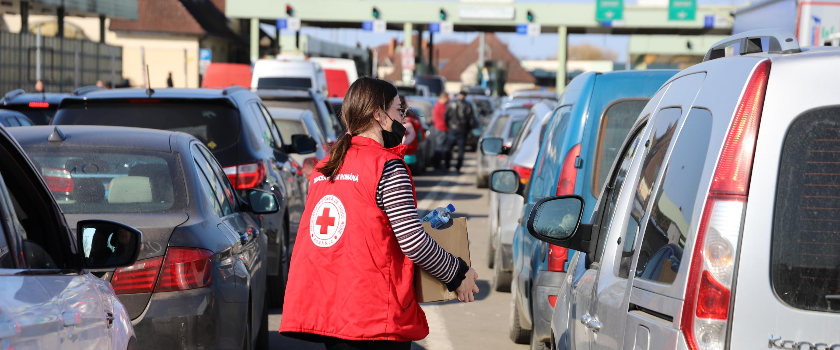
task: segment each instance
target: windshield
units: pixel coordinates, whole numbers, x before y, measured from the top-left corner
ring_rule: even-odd
[[[289,139],[291,139],[291,135],[306,135],[307,133],[305,127],[301,121],[294,120],[278,119],[274,119],[275,124],[280,132],[281,135],[288,135]]]
[[[12,110],[17,111],[25,115],[36,125],[49,125],[56,112],[58,106],[54,104],[55,108],[32,108],[26,105],[9,105],[7,106],[3,106],[3,109]]]
[[[211,150],[216,151],[233,146],[238,140],[240,133],[240,124],[238,110],[224,106],[204,103],[166,102],[162,100],[151,100],[159,103],[131,103],[121,102],[89,103],[85,105],[74,105],[58,110],[53,125],[94,125],[136,127],[185,132],[197,138]]]
[[[184,208],[186,200],[183,186],[177,188],[174,184],[183,184],[183,177],[177,155],[169,153],[118,148],[92,147],[63,147],[59,148],[31,146],[24,149],[36,165],[63,212],[67,214],[132,213],[171,211]]]
[[[308,77],[272,77],[268,78],[259,78],[257,82],[257,89],[307,89],[312,87],[312,80]]]
[[[431,96],[438,96],[443,90],[444,92],[444,87],[442,81],[438,78],[424,78],[420,77],[415,79],[415,85],[424,85],[428,87]]]

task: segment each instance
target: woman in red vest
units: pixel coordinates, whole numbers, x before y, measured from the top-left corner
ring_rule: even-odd
[[[386,81],[365,77],[353,83],[346,94],[341,115],[349,131],[330,149],[330,155],[319,163],[311,176],[308,198],[300,224],[289,273],[280,332],[285,335],[310,341],[325,343],[327,349],[410,349],[410,342],[426,338],[429,330],[423,311],[415,300],[413,282],[415,264],[439,279],[464,302],[472,302],[479,291],[475,284],[478,275],[465,262],[442,249],[424,230],[419,222],[413,181],[403,159],[406,147],[400,144],[406,129],[401,125],[407,108],[400,104],[397,89]]]

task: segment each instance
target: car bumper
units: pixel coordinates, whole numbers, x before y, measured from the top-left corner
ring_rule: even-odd
[[[535,281],[532,300],[533,306],[533,325],[532,330],[534,333],[534,339],[545,342],[550,341],[550,331],[553,308],[548,300],[549,296],[558,296],[560,292],[561,286],[566,276],[564,272],[544,271],[539,272]]]
[[[146,310],[139,318],[133,321],[139,349],[153,349],[157,350],[210,348],[217,349],[240,349],[242,345],[248,303],[227,303],[221,297],[221,293],[213,288],[201,288],[187,291],[154,293]]]

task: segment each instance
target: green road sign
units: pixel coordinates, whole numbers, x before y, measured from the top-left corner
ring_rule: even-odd
[[[669,16],[668,20],[680,21],[681,20],[695,20],[696,12],[696,0],[669,0]]]
[[[601,22],[619,20],[623,20],[623,0],[596,0],[596,21]]]

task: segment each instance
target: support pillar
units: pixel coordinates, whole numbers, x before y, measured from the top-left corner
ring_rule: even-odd
[[[434,34],[430,31],[429,33],[428,52],[428,66],[429,64],[428,73],[430,75],[436,75],[436,66],[434,63],[433,57],[434,47],[434,42],[433,38]]]
[[[566,83],[567,49],[567,43],[568,31],[566,26],[558,26],[558,49],[557,53],[558,67],[556,77],[556,91],[559,95],[565,89]]]
[[[64,38],[65,30],[65,8],[60,6],[57,10],[57,30],[56,37],[60,38]]]
[[[29,27],[28,16],[29,18],[29,2],[27,1],[20,1],[21,28],[19,33],[28,33]]]
[[[413,47],[412,37],[413,35],[413,27],[412,23],[404,23],[404,32],[403,49],[409,47]],[[409,84],[413,77],[413,70],[406,69],[403,65],[402,74],[402,80],[404,84]],[[400,53],[400,57],[402,57],[402,53]]]
[[[99,42],[104,44],[106,41],[105,39],[106,31],[105,29],[106,19],[105,15],[100,15],[99,18],[99,35],[100,37]]]
[[[258,60],[259,56],[259,19],[255,18],[251,18],[250,23],[250,56],[252,65]]]

